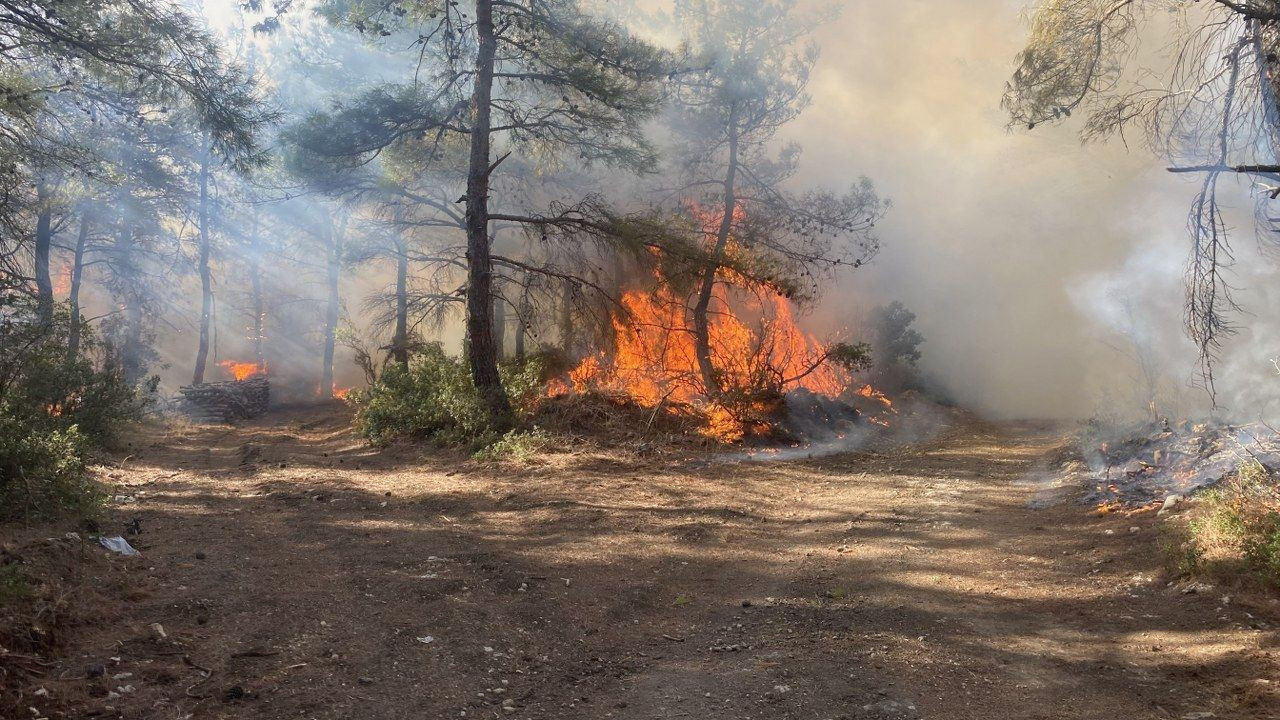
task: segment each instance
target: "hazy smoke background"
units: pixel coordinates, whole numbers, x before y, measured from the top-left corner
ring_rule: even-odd
[[[813,326],[826,334],[855,326],[875,304],[899,299],[918,315],[918,327],[926,339],[922,369],[958,402],[1003,417],[1081,417],[1141,412],[1143,367],[1155,371],[1163,412],[1174,415],[1207,410],[1206,395],[1191,387],[1196,378],[1195,349],[1181,332],[1182,272],[1188,249],[1185,214],[1196,189],[1194,176],[1174,176],[1139,143],[1080,146],[1074,125],[1010,130],[998,100],[1026,34],[1024,0],[861,0],[836,3],[838,17],[815,28],[822,54],[810,84],[813,104],[782,136],[805,148],[797,186],[845,187],[865,173],[895,205],[879,228],[884,248],[872,264],[841,279],[811,316]],[[1220,370],[1220,402],[1240,417],[1262,414],[1280,381],[1269,359],[1280,354],[1272,313],[1273,264],[1258,260],[1247,183],[1241,182],[1238,199],[1225,201],[1238,207],[1236,284],[1253,315],[1238,318],[1247,327],[1226,351]],[[374,62],[378,56],[350,38],[332,41],[333,57],[352,63]],[[665,0],[602,3],[632,20],[670,7]],[[209,2],[205,13],[223,26],[239,23],[233,2]],[[261,53],[298,52],[284,33],[252,41]],[[370,282],[362,271],[361,287],[344,287],[347,308],[356,309]],[[321,23],[300,13],[288,21],[304,32],[326,32]],[[306,94],[301,78],[275,78],[296,98]],[[340,355],[339,377],[353,378],[354,372]],[[816,12],[820,3],[802,0],[802,9]]]
[[[849,277],[829,298],[820,316],[833,323],[844,309],[869,300],[900,299],[916,312],[926,342],[922,364],[957,400],[1002,416],[1079,417],[1137,411],[1134,383],[1141,380],[1133,339],[1158,368],[1165,413],[1178,414],[1205,408],[1205,395],[1189,386],[1195,379],[1195,349],[1181,331],[1182,269],[1189,250],[1185,221],[1197,180],[1164,172],[1165,164],[1136,143],[1080,146],[1076,125],[1009,130],[998,100],[1026,35],[1025,2],[1012,0],[844,2],[841,17],[816,33],[823,53],[812,82],[813,105],[789,131],[806,149],[802,182],[839,183],[866,172],[896,204],[881,228],[885,248],[872,266]],[[1226,352],[1220,375],[1221,404],[1240,414],[1257,414],[1267,399],[1258,395],[1274,386],[1275,328],[1266,294],[1256,290],[1273,283],[1272,272],[1258,261],[1247,183],[1241,183],[1236,227],[1240,297],[1255,315],[1239,318],[1248,328]]]

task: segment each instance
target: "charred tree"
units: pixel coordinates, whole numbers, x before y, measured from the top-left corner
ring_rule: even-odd
[[[722,214],[711,255],[711,260],[703,270],[696,300],[692,310],[692,322],[694,334],[696,358],[704,389],[708,397],[718,397],[722,391],[717,373],[711,356],[709,310],[715,284],[728,246],[737,204],[736,185],[738,162],[738,141],[735,109],[731,111],[728,132],[728,158],[723,185],[723,201]]]

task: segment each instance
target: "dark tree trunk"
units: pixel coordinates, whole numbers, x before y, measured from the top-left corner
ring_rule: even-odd
[[[85,250],[92,220],[88,209],[81,212],[80,223],[73,259],[69,295],[70,322],[68,339],[67,358],[68,362],[73,362],[78,358],[79,352],[81,328],[81,318],[79,298],[83,274]]]
[[[468,263],[467,308],[467,328],[469,340],[469,361],[473,382],[486,406],[492,424],[500,428],[511,424],[511,409],[499,375],[492,321],[492,273],[488,227],[488,198],[491,172],[490,161],[491,98],[497,40],[493,19],[493,6],[491,0],[476,0],[476,25],[478,37],[478,47],[472,105],[471,138],[466,198],[467,259]]]
[[[122,216],[122,223],[117,232],[115,255],[119,283],[122,289],[120,299],[124,320],[124,330],[119,353],[122,377],[127,384],[133,385],[141,380],[146,369],[142,345],[144,316],[142,283],[136,262],[133,230]]]
[[[327,265],[327,287],[328,291],[324,335],[323,360],[321,385],[319,394],[321,398],[329,399],[333,398],[334,380],[334,363],[336,334],[340,307],[339,284],[345,229],[345,221],[331,235]]]
[[[711,254],[712,258],[703,272],[699,290],[692,314],[696,359],[706,395],[713,398],[721,394],[718,373],[712,361],[709,332],[709,309],[718,270],[730,237],[736,205],[736,179],[738,159],[738,142],[736,124],[731,115],[729,138],[729,155],[728,166],[723,184],[724,190],[723,216],[717,232],[715,244]]]
[[[559,309],[559,336],[561,347],[566,356],[572,359],[574,355],[574,342],[572,305],[573,286],[569,280],[563,280]]]
[[[495,356],[500,360],[506,356],[505,349],[506,313],[506,303],[503,298],[495,294],[492,301],[493,323],[493,341]]]
[[[523,363],[526,358],[526,335],[528,331],[527,318],[530,312],[528,295],[527,276],[524,281],[526,283],[521,292],[520,301],[517,308],[516,328],[514,342],[514,353],[517,361]]]
[[[34,244],[34,263],[37,294],[37,310],[41,324],[48,324],[52,322],[54,305],[53,288],[50,270],[50,258],[52,242],[52,204],[49,191],[45,183],[40,183],[37,188],[37,206],[38,210]]]
[[[199,177],[198,239],[199,245],[198,270],[201,282],[202,300],[198,344],[193,375],[193,384],[203,384],[208,359],[210,330],[213,304],[213,295],[210,262],[211,240],[208,227],[208,187],[210,154],[207,141],[201,161]]]
[[[408,304],[407,291],[408,269],[408,253],[402,238],[397,237],[395,249],[396,255],[395,328],[393,342],[392,355],[395,362],[403,367],[407,367],[409,358],[408,337]]]

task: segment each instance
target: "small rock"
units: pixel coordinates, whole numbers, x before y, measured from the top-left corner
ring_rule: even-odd
[[[203,560],[207,558],[206,552],[202,551],[197,551],[195,554],[195,558],[198,560]]]
[[[357,678],[357,682],[362,685],[368,685],[373,684],[374,680],[372,678],[365,676],[361,676]]]
[[[434,637],[429,635],[421,636],[416,638],[417,642],[424,644],[430,644],[434,642]]]
[[[1164,500],[1157,514],[1158,515],[1162,515],[1170,511],[1183,500],[1182,495],[1170,494]]]
[[[1140,527],[1136,526],[1133,526],[1129,527],[1128,531],[1132,534],[1140,532]]]
[[[167,639],[167,634],[163,626],[159,623],[151,623],[149,627],[153,637],[156,641],[161,641]]]
[[[753,604],[751,600],[747,600],[745,599],[741,601],[741,607],[748,608],[748,607],[752,607]]]

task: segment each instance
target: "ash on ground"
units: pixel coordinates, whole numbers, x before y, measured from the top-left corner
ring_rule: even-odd
[[[1162,500],[1172,495],[1185,496],[1215,485],[1237,470],[1241,463],[1254,459],[1270,470],[1280,469],[1280,433],[1261,423],[1241,425],[1181,422],[1175,425],[1164,423],[1146,426],[1117,435],[1112,432],[1105,441],[1098,431],[1086,432],[1081,438],[1078,456],[1062,464],[1069,478],[1089,488],[1082,501],[1099,504],[1118,503],[1126,505],[1139,505]]]

